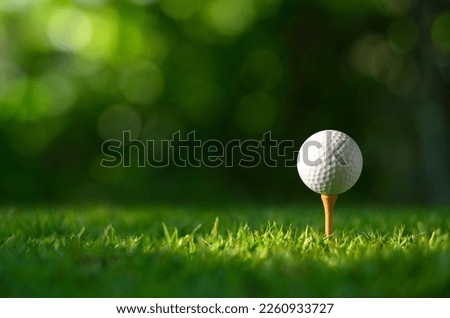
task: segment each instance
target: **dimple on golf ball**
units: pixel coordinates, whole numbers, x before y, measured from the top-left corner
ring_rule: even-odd
[[[350,189],[357,181],[361,174],[363,163],[362,154],[358,146],[354,140],[343,132],[332,130],[325,130],[316,133],[309,137],[303,144],[300,149],[297,160],[297,170],[302,180],[308,188],[319,194],[337,195]]]

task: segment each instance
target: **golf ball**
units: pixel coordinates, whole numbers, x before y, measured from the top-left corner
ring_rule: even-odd
[[[300,148],[297,160],[297,169],[300,177],[307,187],[317,193],[324,194],[340,194],[350,189],[357,181],[361,174],[363,163],[362,154],[358,146],[354,140],[343,132],[332,130],[324,130],[314,134],[307,139]]]

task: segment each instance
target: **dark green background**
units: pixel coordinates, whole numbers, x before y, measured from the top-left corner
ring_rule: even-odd
[[[364,168],[360,181],[346,196],[358,201],[442,203],[450,202],[449,168],[450,40],[450,1],[388,0],[345,1],[219,0],[204,1],[198,0],[130,0],[26,1],[4,0],[0,5],[0,201],[12,203],[76,201],[171,202],[229,200],[296,200],[317,198],[301,183],[295,168],[260,166],[254,169],[232,168],[100,168],[101,146],[105,139],[116,137],[123,130],[132,130],[134,138],[162,140],[179,130],[184,135],[194,130],[200,140],[261,139],[264,132],[271,130],[273,138],[295,140],[297,149],[310,134],[323,129],[339,129],[352,136],[362,148]]]

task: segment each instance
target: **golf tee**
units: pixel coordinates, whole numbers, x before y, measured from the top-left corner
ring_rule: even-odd
[[[337,195],[332,195],[322,194],[321,197],[323,203],[325,215],[325,232],[327,237],[331,235],[333,231],[333,216],[335,204],[337,199]]]

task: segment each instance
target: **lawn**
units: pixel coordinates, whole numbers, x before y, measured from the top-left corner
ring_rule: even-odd
[[[299,205],[271,207],[244,205],[213,208],[204,207],[138,206],[19,207],[4,207],[0,209],[0,297],[435,297],[450,296],[450,207],[421,207],[343,206],[338,204],[335,216],[335,233],[330,239],[323,238],[323,214],[319,202],[315,205]]]

